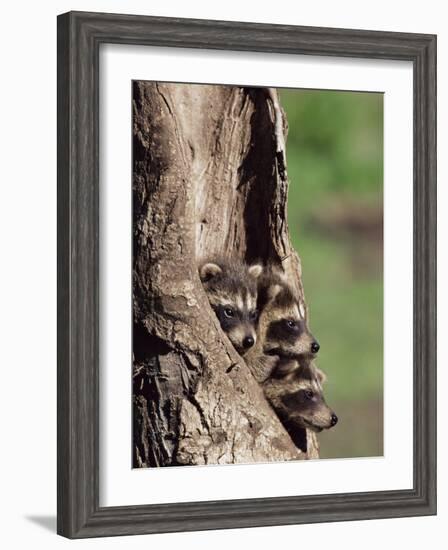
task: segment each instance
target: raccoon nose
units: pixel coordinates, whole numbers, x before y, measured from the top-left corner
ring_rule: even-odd
[[[311,350],[314,354],[318,352],[320,348],[319,342],[315,341],[311,344]]]
[[[244,338],[243,343],[244,348],[247,349],[253,346],[254,344],[254,338],[250,336]]]
[[[335,426],[336,425],[338,421],[338,416],[337,418],[336,414],[332,413],[331,418],[331,426]]]

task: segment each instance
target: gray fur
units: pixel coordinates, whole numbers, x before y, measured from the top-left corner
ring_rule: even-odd
[[[314,365],[306,360],[301,362],[288,360],[285,364],[280,359],[272,374],[263,384],[264,393],[281,420],[290,432],[299,429],[309,429],[313,431],[319,431],[333,427],[337,423],[337,418],[332,410],[328,407],[323,394],[322,383],[325,378],[324,373]]]

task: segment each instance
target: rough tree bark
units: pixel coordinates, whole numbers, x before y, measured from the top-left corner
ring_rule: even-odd
[[[299,459],[318,456],[316,439],[310,435],[307,454],[298,450],[265,399],[261,389],[222,332],[203,291],[197,273],[197,258],[218,254],[255,260],[280,262],[303,298],[300,261],[290,244],[286,220],[287,179],[284,147],[286,124],[274,90],[253,88],[135,82],[133,86],[133,171],[134,244],[133,275],[134,356],[133,379],[134,401],[134,467],[252,462]]]

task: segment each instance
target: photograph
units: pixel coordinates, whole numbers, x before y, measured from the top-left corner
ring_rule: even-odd
[[[423,25],[424,14],[407,30],[400,21],[384,27],[366,19],[355,26],[323,20],[319,9],[315,20],[297,19],[227,19],[151,14],[68,11],[57,17],[57,533],[70,539],[264,527],[319,524],[319,531],[342,522],[436,515],[437,511],[436,254],[437,236],[437,36]]]
[[[256,87],[133,80],[132,85],[132,330],[133,468],[264,463],[295,460],[383,457],[383,93],[373,92]]]

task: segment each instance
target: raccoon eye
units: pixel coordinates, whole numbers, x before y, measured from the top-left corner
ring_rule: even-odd
[[[258,312],[259,311],[255,310],[251,312],[250,312],[249,316],[251,320],[256,320],[258,316]]]
[[[232,308],[227,307],[225,308],[224,309],[224,315],[229,318],[233,318],[234,316],[234,312]]]
[[[306,390],[304,393],[304,394],[306,398],[306,399],[311,400],[314,396],[314,392],[310,390]]]
[[[289,328],[293,328],[297,327],[297,323],[293,320],[288,320],[287,319],[286,324]]]

